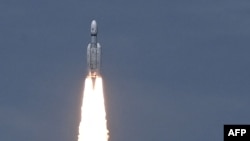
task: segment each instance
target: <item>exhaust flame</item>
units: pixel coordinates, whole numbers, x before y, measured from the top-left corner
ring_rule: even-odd
[[[81,121],[79,126],[79,130],[78,141],[108,141],[108,131],[106,122],[106,115],[104,101],[103,89],[102,78],[97,76],[93,85],[92,78],[88,76],[85,80],[85,85],[83,97],[83,101],[81,111]]]

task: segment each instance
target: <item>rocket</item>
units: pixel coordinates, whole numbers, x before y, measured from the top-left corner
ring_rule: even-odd
[[[95,20],[94,19],[91,23],[90,31],[91,35],[91,42],[88,44],[87,49],[87,56],[88,72],[88,76],[92,78],[92,80],[96,80],[94,79],[98,76],[100,76],[101,57],[101,47],[99,43],[97,41],[97,32],[98,34],[97,24]]]

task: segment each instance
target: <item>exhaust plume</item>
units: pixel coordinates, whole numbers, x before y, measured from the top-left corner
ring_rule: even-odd
[[[108,141],[108,133],[106,115],[104,99],[103,90],[102,78],[98,76],[94,79],[88,76],[85,80],[85,85],[84,89],[83,96],[81,111],[81,121],[79,126],[79,130],[78,141]]]

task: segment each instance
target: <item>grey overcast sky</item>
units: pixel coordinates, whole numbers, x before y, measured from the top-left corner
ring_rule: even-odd
[[[221,141],[223,137],[223,124],[250,124],[250,47],[250,0],[116,0],[1,0],[0,7],[0,141],[77,141],[79,118],[84,79],[87,73],[86,54],[86,48],[90,38],[90,23],[92,19],[96,19],[99,26],[99,34],[98,38],[103,50],[102,69],[104,80],[107,116],[110,133],[110,141]]]

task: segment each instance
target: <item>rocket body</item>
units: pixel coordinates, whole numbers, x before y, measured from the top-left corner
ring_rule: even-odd
[[[88,72],[89,73],[88,75],[94,79],[98,76],[100,75],[101,59],[101,47],[100,45],[97,41],[97,24],[95,20],[94,19],[91,23],[91,41],[88,45],[87,50],[87,56]]]

